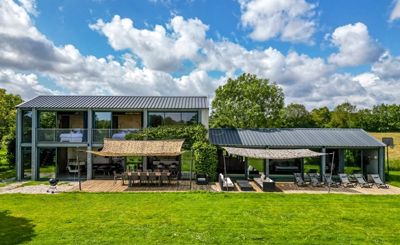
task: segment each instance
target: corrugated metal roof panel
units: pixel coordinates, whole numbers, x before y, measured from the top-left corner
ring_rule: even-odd
[[[209,132],[210,142],[216,145],[229,146],[267,147],[286,148],[307,147],[305,148],[336,147],[384,147],[383,143],[378,141],[362,129],[332,129],[314,128],[278,129],[235,129],[213,128]]]
[[[208,109],[208,102],[206,96],[38,96],[38,97],[23,103],[17,106],[19,108],[30,108],[53,109],[85,109],[89,108],[98,109]]]

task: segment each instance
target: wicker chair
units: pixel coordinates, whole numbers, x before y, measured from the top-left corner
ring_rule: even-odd
[[[148,179],[149,183],[153,184],[155,183],[157,179],[156,174],[155,172],[149,172]]]
[[[141,172],[140,175],[140,179],[139,177],[140,182],[139,182],[141,186],[142,182],[148,183],[148,177],[146,172]]]

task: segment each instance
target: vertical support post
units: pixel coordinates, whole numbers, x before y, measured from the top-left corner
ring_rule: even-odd
[[[268,177],[269,177],[270,171],[269,173],[270,159],[266,159],[264,160],[265,162],[265,176]]]
[[[34,181],[38,180],[39,174],[39,163],[37,153],[38,149],[37,148],[37,124],[38,122],[37,111],[34,107],[32,110],[32,133],[31,156],[31,167],[32,175],[31,177],[33,181]]]
[[[360,162],[361,168],[361,172],[364,176],[364,151],[362,150],[360,150]]]
[[[301,158],[301,167],[300,165],[301,175],[304,180],[304,158]]]
[[[22,154],[22,150],[21,146],[22,140],[22,113],[21,109],[17,109],[16,122],[16,168],[16,177],[18,181],[21,181],[23,176],[23,171]]]
[[[248,158],[246,157],[245,156],[244,161],[245,165],[244,163],[245,167],[245,179],[247,180],[249,178],[248,165]]]
[[[91,151],[92,150],[93,138],[93,113],[92,109],[88,109],[87,126],[87,151]],[[93,172],[92,155],[91,153],[87,153],[87,178],[88,180],[93,178]]]
[[[143,118],[142,122],[143,122],[142,128],[147,128],[148,126],[148,113],[147,109],[144,109],[143,112]]]
[[[385,181],[384,167],[385,159],[385,149],[384,147],[380,147],[378,150],[378,173],[383,181]]]
[[[338,152],[338,169],[339,173],[344,173],[345,163],[344,151],[343,149],[339,149]]]
[[[326,171],[326,155],[322,155],[321,158],[320,175],[322,179],[323,174],[324,175]],[[321,150],[322,153],[326,153],[326,147],[323,147]]]

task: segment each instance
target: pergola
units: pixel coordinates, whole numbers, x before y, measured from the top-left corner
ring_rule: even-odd
[[[264,174],[269,177],[269,160],[275,160],[273,159],[279,160],[292,159],[310,157],[318,157],[328,155],[328,153],[317,152],[307,149],[263,149],[245,148],[225,147],[221,147],[230,155],[242,156],[245,160],[246,165],[245,168],[245,172],[246,178],[248,177],[247,164],[247,158],[265,159]],[[225,174],[226,176],[226,171],[225,156],[224,158],[224,164]]]
[[[104,145],[101,151],[88,151],[86,152],[101,156],[116,157],[141,156],[155,156],[159,157],[164,156],[177,156],[182,154],[181,150],[184,140],[182,139],[160,140],[122,140],[104,139]]]

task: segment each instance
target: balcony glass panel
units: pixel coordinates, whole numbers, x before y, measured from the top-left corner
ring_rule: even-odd
[[[87,142],[87,129],[81,129],[77,128],[71,129],[62,129],[50,128],[52,129],[44,128],[38,128],[37,131],[38,141],[41,142],[53,142],[53,143],[57,142],[74,143]]]
[[[93,129],[93,142],[96,143],[103,143],[104,139],[105,138],[109,138],[117,140],[125,140],[126,135],[130,134],[131,133],[136,133],[140,131],[140,129]]]

